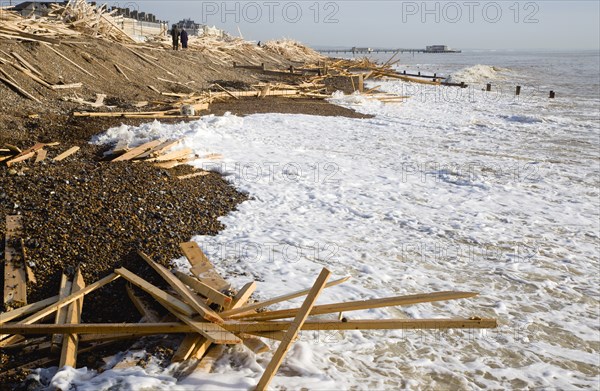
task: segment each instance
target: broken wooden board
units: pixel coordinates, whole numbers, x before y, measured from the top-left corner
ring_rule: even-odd
[[[209,261],[196,242],[187,242],[179,244],[184,254],[192,266],[191,272],[202,282],[221,292],[228,290],[230,288],[230,284],[225,281],[219,274],[214,267],[214,265]]]
[[[160,155],[178,144],[183,140],[179,139],[175,140],[166,141],[151,149],[146,152],[135,157],[135,159],[143,159],[147,158],[156,157]]]
[[[154,166],[160,168],[166,169],[170,169],[180,165],[183,164],[187,163],[194,160],[194,158],[184,158],[184,159],[168,161],[166,162],[154,163]]]
[[[249,335],[239,334],[240,338],[242,338],[243,344],[252,351],[256,354],[263,353],[270,350],[269,346],[262,341],[258,338]],[[232,308],[238,308],[244,305],[248,302],[249,298],[256,288],[256,283],[253,281],[241,288],[234,297]]]
[[[210,348],[204,357],[200,361],[193,372],[198,372],[209,373],[211,372],[217,360],[224,354],[225,348],[223,345],[215,345],[210,347]]]
[[[219,331],[223,329],[236,333],[246,333],[284,331],[290,327],[291,321],[267,321],[263,322],[226,322],[223,327],[210,323],[196,322],[195,327],[179,322],[149,323],[108,323],[67,324],[59,325],[51,324],[11,323],[2,325],[2,332],[10,334],[35,335],[62,333],[93,334],[104,335],[143,335],[176,334],[197,332],[198,329],[205,331]],[[451,329],[474,329],[493,328],[497,327],[497,320],[492,318],[473,318],[467,319],[458,318],[410,319],[350,320],[346,321],[330,320],[307,320],[300,329],[310,331],[343,330],[378,330]]]
[[[120,156],[112,160],[114,162],[125,161],[130,160],[143,153],[161,144],[161,140],[154,140],[149,142],[148,142],[134,148]]]
[[[206,304],[202,300],[199,296],[194,293],[182,282],[167,269],[154,261],[148,256],[142,252],[138,251],[139,256],[160,275],[182,298],[189,305],[206,320],[213,323],[220,324],[224,323],[223,319]]]
[[[148,162],[164,162],[176,160],[185,159],[194,153],[191,148],[184,148],[184,149],[173,151],[169,153],[159,156],[152,158],[147,159]]]
[[[76,146],[75,146],[60,154],[53,159],[53,161],[58,162],[63,160],[70,156],[78,151],[79,151],[80,147]]]
[[[40,310],[50,305],[55,303],[59,300],[59,296],[57,295],[19,308],[0,314],[0,326],[4,323],[30,314]]]
[[[207,341],[202,335],[193,333],[188,333],[184,338],[180,344],[177,350],[172,357],[171,362],[179,362],[184,361],[190,358],[196,347],[198,343],[203,340]]]
[[[63,337],[63,343],[59,365],[59,369],[65,366],[76,367],[77,351],[79,339],[77,334],[65,334]],[[66,318],[68,323],[72,324],[76,324],[80,323],[83,304],[83,296],[69,305]],[[85,287],[85,283],[80,268],[78,268],[72,283],[71,294],[76,293]]]
[[[83,296],[119,278],[120,276],[112,272],[111,274],[99,280],[92,284],[87,286],[79,291],[68,296],[51,305],[50,305],[31,315],[25,319],[19,322],[19,324],[30,325],[42,319]],[[1,340],[0,342],[0,347],[8,345],[21,338],[17,335]],[[3,333],[5,328],[3,324]],[[0,339],[4,337],[0,335]]]
[[[5,249],[4,286],[4,305],[9,307],[17,305],[23,305],[27,304],[26,273],[22,254],[19,249],[15,248],[15,244],[20,244],[20,239],[23,229],[23,217],[20,215],[7,215],[6,220]]]
[[[36,152],[36,158],[34,162],[35,163],[40,163],[45,160],[45,159],[47,155],[47,150],[45,149],[41,149],[37,151]]]
[[[256,282],[252,281],[244,285],[237,293],[234,298],[234,302],[231,309],[239,308],[247,303],[251,295],[253,294],[257,287]]]
[[[470,298],[478,295],[478,293],[472,292],[461,292],[450,291],[446,292],[438,292],[426,294],[420,294],[374,299],[326,304],[316,306],[311,310],[311,315],[315,315],[353,311],[377,308],[425,303],[439,301],[443,301]],[[258,320],[266,320],[281,319],[296,316],[299,308],[272,311],[267,311],[255,314],[247,314],[230,316],[231,319]]]
[[[59,291],[59,298],[62,299],[68,296],[71,292],[72,282],[68,280],[67,276],[62,273],[60,286]],[[55,324],[60,324],[69,323],[71,322],[66,322],[67,318],[68,307],[63,307],[56,312],[55,317]],[[63,334],[56,334],[52,336],[51,343],[51,350],[56,351],[62,343],[63,339]]]
[[[247,305],[234,309],[232,309],[221,312],[221,316],[225,317],[229,317],[237,314],[252,313],[256,310],[267,306],[281,302],[290,300],[298,297],[305,296],[310,291],[310,287],[309,289],[302,290],[279,296],[272,299],[267,300]],[[352,277],[348,276],[341,279],[329,282],[325,285],[325,289],[331,287],[344,283]]]
[[[128,77],[122,69],[116,64],[117,63],[113,64],[117,71],[128,81],[130,81],[129,77]]]
[[[36,143],[35,145],[29,148],[22,151],[16,155],[12,157],[12,159],[6,162],[7,166],[9,166],[9,167],[13,164],[26,160],[33,156],[33,153],[43,149],[43,147],[44,147],[48,145],[53,145],[53,142],[52,144],[42,143]]]
[[[205,284],[198,280],[194,277],[189,276],[181,272],[177,271],[175,274],[180,280],[191,288],[197,293],[207,298],[210,302],[218,304],[223,307],[228,308],[232,305],[232,298],[221,293],[210,286]]]
[[[194,177],[205,176],[209,175],[211,173],[208,171],[203,171],[195,173],[179,176],[178,175],[178,179],[182,180],[194,178]]]
[[[174,310],[167,302],[165,306],[172,314],[191,327],[192,331],[199,333],[209,340],[211,342],[215,344],[238,344],[243,341],[224,328],[217,324],[203,321],[195,320]],[[205,326],[209,325],[213,330],[207,330]]]
[[[135,293],[133,288],[131,284],[127,284],[126,289],[128,296],[136,308],[142,316],[141,322],[146,323],[154,323],[159,321],[159,316],[157,312],[152,309],[148,303]]]
[[[71,60],[61,53],[59,52],[49,45],[46,45],[46,47],[53,51],[59,56],[80,70],[89,76],[93,78],[95,77],[95,76]]]
[[[1,68],[0,70],[0,74],[1,72],[4,76],[5,77],[0,77],[0,81],[4,83],[9,87],[15,91],[23,96],[36,102],[41,104],[41,101],[26,91],[15,82],[11,80],[9,75],[5,73]]]
[[[35,155],[35,152],[28,152],[30,153],[21,154],[19,157],[13,158],[7,161],[6,163],[9,167],[17,163],[19,163],[29,159]]]
[[[162,305],[165,306],[165,304],[179,312],[188,316],[192,316],[197,313],[192,307],[162,290],[156,287],[128,270],[124,268],[119,268],[114,270],[117,275],[121,276],[134,285],[135,285],[149,294]]]
[[[285,357],[302,326],[308,317],[318,297],[325,287],[327,280],[332,273],[324,267],[311,289],[296,316],[285,333],[283,339],[265,370],[255,389],[261,391],[266,390]]]

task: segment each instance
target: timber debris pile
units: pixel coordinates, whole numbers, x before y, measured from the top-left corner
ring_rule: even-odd
[[[49,4],[51,10],[47,16],[35,18],[25,18],[15,12],[7,10],[0,10],[0,20],[3,24],[0,28],[0,36],[27,41],[42,41],[52,43],[58,43],[58,39],[62,37],[76,37],[86,35],[95,38],[101,38],[123,43],[133,43],[137,42],[120,28],[113,16],[116,11],[107,12],[106,4],[98,7],[84,0],[70,0],[64,4],[54,3]]]
[[[26,284],[34,275],[26,266],[21,250],[16,244],[21,234],[22,225],[21,216],[7,216],[4,300],[6,306],[15,308],[0,315],[2,335],[0,346],[7,350],[24,349],[47,352],[47,356],[9,371],[16,371],[43,365],[78,366],[77,354],[102,348],[123,340],[135,340],[150,335],[180,334],[181,341],[169,361],[181,364],[174,368],[175,376],[182,378],[195,371],[210,371],[213,364],[229,345],[244,345],[256,354],[263,354],[271,350],[270,340],[278,344],[255,389],[265,390],[276,373],[287,352],[302,330],[320,331],[414,329],[476,329],[496,327],[496,320],[473,317],[461,319],[346,319],[345,314],[352,311],[470,298],[478,293],[452,291],[314,305],[323,289],[334,287],[347,281],[349,277],[329,281],[331,273],[324,267],[312,287],[268,299],[250,300],[258,287],[256,281],[250,281],[238,289],[225,280],[195,242],[180,243],[180,249],[189,262],[189,271],[171,270],[156,262],[153,257],[141,251],[137,251],[138,261],[161,277],[162,285],[154,284],[124,267],[116,268],[109,274],[91,283],[84,281],[81,266],[71,276],[63,274],[59,291],[54,295],[34,303],[27,303]],[[85,323],[81,321],[87,295],[119,279],[127,281],[123,294],[128,296],[140,313],[139,323]],[[272,311],[269,306],[305,296],[302,306]],[[164,310],[164,316],[160,315],[145,298],[150,298]],[[136,363],[112,363],[112,368],[125,368]],[[316,317],[327,314],[336,314],[336,319]]]
[[[110,111],[111,115],[127,118],[197,118],[199,113],[210,110],[210,104],[215,101],[272,97],[327,99],[337,90],[336,81],[342,78],[352,85],[351,92],[363,93],[368,99],[376,99],[386,103],[401,103],[406,97],[377,91],[377,87],[366,90],[363,83],[367,80],[397,79],[413,83],[467,87],[462,83],[449,83],[441,76],[413,75],[399,72],[394,66],[398,63],[393,57],[383,64],[377,64],[366,58],[354,60],[328,59],[315,51],[292,40],[278,40],[265,42],[262,46],[229,35],[192,37],[185,58],[170,52],[168,38],[159,35],[143,43],[138,43],[118,26],[113,15],[105,6],[95,6],[82,0],[72,0],[64,4],[52,4],[50,14],[44,17],[26,18],[12,11],[0,10],[0,39],[42,45],[28,53],[20,53],[15,50],[0,50],[0,82],[19,95],[36,103],[53,97],[81,108],[73,113],[77,116],[91,109],[96,112]],[[231,70],[241,78],[255,80],[248,89],[240,90],[201,79],[195,67],[202,68],[201,74],[220,72],[215,66]],[[115,86],[125,83],[142,90],[148,98],[132,102],[114,102],[104,83]],[[76,40],[85,36],[120,47],[118,59],[111,61],[104,60],[100,55],[88,52],[89,46]],[[189,75],[183,79],[161,60],[158,50],[189,70]],[[154,80],[140,80],[137,75],[150,69],[155,73]],[[42,54],[53,67],[44,66],[36,58]]]

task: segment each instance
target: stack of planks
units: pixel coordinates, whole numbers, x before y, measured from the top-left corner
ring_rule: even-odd
[[[78,351],[93,349],[118,340],[139,338],[145,335],[183,334],[183,339],[170,361],[185,363],[183,376],[195,371],[207,371],[223,351],[223,345],[243,344],[258,355],[271,350],[263,339],[278,341],[278,346],[255,389],[265,390],[276,373],[286,354],[301,330],[330,331],[334,330],[411,329],[475,329],[496,327],[496,320],[473,317],[466,319],[409,319],[353,320],[341,319],[342,313],[360,310],[475,297],[477,293],[452,291],[315,305],[322,290],[347,282],[349,276],[329,282],[330,270],[323,269],[312,287],[273,298],[251,303],[250,299],[257,287],[256,282],[250,281],[237,291],[225,280],[195,242],[180,243],[181,250],[191,265],[189,273],[169,270],[155,261],[152,257],[138,250],[139,259],[155,272],[170,287],[168,291],[152,284],[124,267],[115,269],[113,273],[87,286],[81,277],[81,270],[77,271],[71,282],[65,276],[58,295],[0,314],[1,336],[0,347],[6,349],[43,347],[62,344],[59,365],[76,367]],[[84,296],[120,278],[128,282],[127,293],[144,318],[138,323],[81,324],[81,315]],[[153,298],[173,319],[162,320],[140,299],[136,290],[141,290]],[[269,311],[266,307],[305,296],[302,306]],[[340,314],[340,320],[315,319],[310,317],[325,314]],[[51,365],[57,358],[50,356],[29,365]],[[51,314],[55,314],[53,323],[40,323]],[[34,335],[47,335],[45,338],[25,339]],[[123,368],[131,364],[117,364],[114,368]]]
[[[278,54],[292,61],[301,62],[316,62],[325,59],[325,57],[313,49],[291,39],[283,39],[281,40],[272,40],[265,42],[262,48],[266,51]]]
[[[180,144],[182,140],[153,140],[131,148],[130,148],[126,142],[119,142],[112,150],[107,153],[107,158],[113,162],[133,161],[136,162],[143,161],[152,163],[156,166],[162,168],[169,169],[196,159],[196,156],[191,148],[182,148],[174,150],[171,149]]]
[[[45,17],[26,18],[15,12],[7,10],[0,11],[0,37],[25,41],[43,42],[55,44],[59,44],[62,37],[76,37],[86,35],[98,38],[102,38],[121,43],[133,43],[137,42],[120,28],[113,17],[113,12],[107,12],[106,6],[97,6],[84,0],[71,0],[64,3],[51,3],[49,7],[53,10]]]
[[[208,110],[210,103],[235,99],[252,98],[263,99],[267,97],[307,98],[325,99],[332,96],[326,93],[326,85],[319,83],[302,81],[296,85],[278,82],[274,83],[259,83],[252,86],[253,90],[245,91],[233,90],[223,87],[217,83],[210,86],[214,89],[218,89],[218,92],[210,91],[183,93],[162,92],[151,86],[148,86],[163,97],[172,98],[172,101],[154,102],[171,108],[165,110],[145,111],[128,111],[124,112],[114,111],[101,112],[97,111],[88,111],[74,112],[73,117],[111,117],[157,119],[199,119],[198,112]],[[96,102],[86,102],[81,99],[67,98],[63,99],[90,106],[99,107],[103,105],[100,94]],[[185,109],[192,109],[194,114],[189,114]],[[140,102],[145,106],[149,102]],[[172,83],[178,84],[174,80]]]
[[[9,144],[4,144],[0,149],[0,162],[8,167],[10,167],[18,163],[22,163],[35,157],[35,163],[40,163],[46,159],[48,152],[47,147],[54,147],[61,144],[54,142],[52,143],[36,143],[31,147],[24,150]],[[79,151],[80,147],[74,146],[56,155],[52,160],[53,161],[58,162],[64,160],[78,151]]]

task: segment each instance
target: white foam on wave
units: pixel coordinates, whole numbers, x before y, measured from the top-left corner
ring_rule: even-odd
[[[499,67],[479,64],[461,69],[449,75],[446,81],[449,82],[454,82],[461,83],[459,82],[472,83],[483,83],[503,78],[502,72],[508,72],[508,69]]]
[[[413,332],[405,330],[303,333],[273,381],[274,388],[368,389],[499,388],[588,388],[597,385],[598,325],[597,310],[600,284],[596,268],[598,232],[596,137],[594,121],[571,117],[547,100],[535,98],[521,101],[506,97],[492,101],[484,95],[467,96],[465,100],[436,98],[436,93],[455,94],[449,87],[425,86],[403,104],[383,105],[360,96],[335,95],[333,102],[377,116],[367,119],[278,114],[207,116],[195,122],[169,125],[156,122],[136,127],[113,128],[94,140],[105,144],[125,138],[137,144],[155,137],[184,138],[183,147],[192,147],[198,154],[219,153],[225,157],[219,162],[196,162],[195,166],[221,171],[237,187],[252,194],[253,199],[240,205],[238,210],[220,219],[227,228],[215,237],[195,237],[222,274],[238,287],[253,279],[259,281],[256,297],[261,300],[310,286],[322,266],[328,267],[336,277],[350,274],[355,278],[346,284],[325,290],[318,303],[343,301],[444,290],[470,290],[482,293],[474,299],[347,313],[350,318],[498,317],[497,330]],[[230,348],[211,375],[196,374],[178,384],[164,372],[148,373],[174,389],[240,389],[255,385],[271,355],[255,356],[243,347]],[[126,374],[113,371],[107,375],[72,381],[105,389]],[[405,82],[378,82],[386,92],[408,92]],[[300,299],[273,308],[299,305]]]

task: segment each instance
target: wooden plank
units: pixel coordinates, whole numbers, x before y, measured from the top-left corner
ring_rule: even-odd
[[[5,247],[4,280],[4,306],[27,305],[26,278],[26,273],[22,255],[13,247],[15,242],[21,237],[23,228],[23,217],[20,215],[6,215]]]
[[[52,89],[52,85],[45,80],[44,80],[37,76],[29,70],[13,62],[11,65],[18,70],[19,70],[33,80],[37,82],[47,88]]]
[[[232,308],[237,308],[245,305],[248,301],[251,295],[256,289],[256,282],[250,282],[245,285],[235,296],[233,302]],[[244,345],[251,350],[256,354],[260,354],[270,350],[269,346],[259,339],[248,335],[239,335],[242,340]]]
[[[0,32],[3,32],[12,37],[27,41],[40,42],[44,42],[54,44],[60,44],[60,40],[49,38],[38,34],[34,34],[28,33],[21,31],[16,31],[5,28],[2,26],[0,26]]]
[[[184,283],[187,285],[197,293],[209,299],[210,302],[216,303],[223,307],[228,308],[232,305],[232,298],[225,295],[205,284],[193,277],[187,275],[179,271],[176,271],[175,275]]]
[[[233,94],[229,91],[217,83],[214,83],[214,85],[223,91],[230,96],[237,100],[239,97]]]
[[[34,273],[27,260],[26,248],[25,243],[23,238],[20,238],[20,246],[22,253],[23,260],[23,264],[25,268],[27,279],[27,283],[30,283],[37,284],[37,280]]]
[[[264,353],[270,350],[270,347],[258,338],[247,334],[240,334],[240,338],[242,338],[243,343],[245,346],[256,354]],[[269,337],[263,335],[256,335],[260,337],[267,338]]]
[[[46,45],[46,47],[53,51],[62,58],[70,63],[78,69],[93,78],[96,77],[73,61],[68,58],[64,55],[53,48],[49,45]]]
[[[65,366],[76,367],[77,351],[79,339],[77,334],[65,334],[63,337],[63,343],[59,365],[59,369]],[[67,315],[67,321],[71,324],[76,324],[80,323],[83,304],[83,296],[69,305]],[[78,268],[72,284],[72,288],[71,293],[76,293],[85,287],[85,283],[80,268]]]
[[[283,341],[284,335],[285,335],[285,331],[266,331],[262,332],[258,331],[254,331],[246,334],[240,334],[240,336],[251,335],[262,338],[265,338],[279,341]]]
[[[208,305],[202,301],[200,297],[194,293],[178,279],[167,269],[161,265],[155,262],[148,256],[139,250],[138,253],[146,262],[150,266],[182,297],[184,301],[188,304],[206,320],[218,324],[224,323],[223,319],[218,314],[208,307]]]
[[[17,92],[27,98],[36,101],[37,103],[41,103],[40,100],[39,100],[19,86],[15,81],[11,80],[10,76],[4,71],[5,70],[0,69],[0,74],[1,72],[4,76],[5,77],[0,77],[0,80]]]
[[[62,299],[68,296],[71,292],[72,282],[70,282],[65,274],[61,274],[61,281],[59,289],[59,298]],[[66,322],[67,318],[68,306],[60,309],[56,312],[55,317],[55,324],[60,324],[69,323],[71,322]],[[51,339],[51,350],[57,351],[63,340],[63,334],[54,334]]]
[[[42,319],[83,296],[119,278],[119,275],[112,273],[107,276],[86,287],[81,290],[66,297],[53,304],[50,305],[28,317],[20,322],[18,323],[25,325],[30,325]],[[8,345],[18,339],[16,335],[0,341],[0,347]],[[2,332],[5,332],[5,328],[3,324],[2,328]],[[0,336],[1,339],[5,336]]]
[[[215,269],[213,265],[204,254],[196,242],[187,242],[179,244],[182,251],[192,266],[191,272],[202,282],[219,291],[225,291],[230,288],[230,284],[225,281],[218,273]]]
[[[137,156],[135,159],[142,159],[150,157],[154,157],[168,150],[178,144],[183,140],[180,139],[178,140],[172,140],[166,141],[160,144],[154,148],[142,154]]]
[[[199,333],[211,342],[217,344],[240,344],[242,341],[232,333],[217,324],[203,321],[198,321],[191,318],[176,311],[167,303],[165,303],[165,307],[174,315],[189,326],[191,327],[192,331]],[[210,325],[212,329],[207,331],[206,325]]]
[[[164,155],[153,158],[150,158],[146,160],[149,162],[166,162],[168,161],[184,159],[193,154],[193,150],[190,148],[184,148],[184,149],[173,151]]]
[[[179,362],[184,361],[190,358],[196,347],[202,340],[206,340],[202,335],[193,333],[188,333],[184,338],[180,344],[177,350],[172,357],[171,362]]]
[[[128,77],[120,67],[116,63],[114,64],[113,64],[118,72],[125,77],[126,80],[130,81],[130,79]]]
[[[81,148],[77,146],[75,146],[71,148],[59,155],[54,158],[53,161],[58,162],[63,160],[75,153]]]
[[[12,164],[18,162],[14,160],[21,158],[25,156],[31,156],[30,154],[37,151],[42,149],[47,144],[43,143],[36,143],[34,146],[24,150],[19,153],[12,158],[13,159],[9,161],[6,163],[8,167]],[[21,161],[23,160],[19,160],[17,161]]]
[[[469,292],[451,292],[439,292],[427,294],[421,294],[357,301],[334,303],[316,306],[311,310],[311,315],[316,315],[352,311],[384,307],[406,305],[439,301],[462,299],[477,296],[479,293]],[[274,311],[268,311],[256,314],[244,314],[231,316],[230,318],[249,320],[265,320],[280,319],[292,317],[298,312],[299,308],[289,309]]]
[[[162,142],[159,140],[155,140],[148,142],[134,148],[120,156],[112,160],[113,162],[124,161],[132,159],[137,156],[155,147]]]
[[[71,83],[69,84],[53,84],[51,85],[51,89],[56,90],[71,89],[78,88],[82,88],[84,84],[80,83]],[[99,108],[102,105],[98,105]]]
[[[234,302],[231,309],[235,309],[240,307],[247,303],[251,295],[253,294],[257,287],[256,282],[252,281],[244,285],[240,291],[236,294],[234,298]]]
[[[133,288],[131,284],[127,284],[126,289],[128,296],[136,308],[142,316],[142,322],[148,323],[152,323],[159,322],[160,318],[157,312],[152,309],[148,303],[135,293]]]
[[[283,340],[278,347],[273,357],[267,366],[255,389],[261,391],[266,390],[280,366],[302,326],[308,317],[315,302],[325,286],[331,272],[324,267],[315,283],[309,292],[303,304],[292,322],[286,332]]]
[[[56,325],[52,324],[8,323],[3,325],[1,331],[8,334],[39,335],[61,333],[94,334],[116,335],[121,334],[140,335],[177,334],[195,332],[199,329],[205,331],[219,331],[223,329],[236,333],[248,333],[282,331],[287,330],[292,323],[289,321],[269,321],[265,322],[228,322],[221,326],[206,322],[197,322],[194,328],[186,324],[177,322],[153,323],[73,324]],[[310,331],[343,330],[392,330],[401,329],[405,330],[416,329],[474,329],[493,328],[497,327],[497,320],[488,318],[454,319],[440,318],[436,319],[397,319],[336,321],[330,320],[307,320],[300,329]]]
[[[214,365],[219,358],[224,354],[225,348],[223,345],[217,345],[211,346],[206,354],[198,364],[194,372],[199,372],[210,373],[214,367]]]
[[[40,77],[44,77],[40,71],[32,65],[26,61],[25,60],[25,59],[18,54],[20,53],[14,52],[9,53],[15,58],[26,68]]]
[[[73,293],[66,297],[54,303],[35,313],[24,320],[21,321],[22,324],[31,324],[36,322],[55,312],[59,309],[64,307],[87,294],[119,278],[119,276],[114,273],[111,274],[75,293]]]
[[[196,177],[203,176],[207,176],[211,173],[208,171],[200,171],[202,172],[198,172],[190,174],[179,176],[178,175],[178,179],[182,180],[189,179]]]
[[[120,276],[121,276],[131,283],[137,286],[148,293],[162,305],[166,303],[177,311],[188,316],[193,316],[196,312],[192,307],[146,281],[128,270],[124,268],[115,269],[115,273]]]
[[[23,154],[18,157],[12,159],[7,161],[6,164],[9,167],[17,163],[27,160],[35,155],[35,152],[28,152],[30,153]]]
[[[233,315],[248,313],[253,313],[257,309],[281,302],[290,300],[299,297],[306,295],[311,289],[306,289],[279,296],[275,298],[260,302],[221,312],[221,317],[229,317]],[[338,280],[332,281],[326,284],[325,288],[331,287],[344,283],[352,277],[348,276]]]
[[[187,158],[189,159],[185,159],[172,161],[158,163],[154,163],[154,166],[160,168],[167,169],[171,169],[175,167],[189,162],[195,159],[191,158]]]
[[[0,314],[0,325],[9,321],[15,319],[19,318],[40,310],[52,304],[57,302],[59,300],[59,296],[57,295],[28,305],[17,309]]]
[[[45,160],[45,159],[47,155],[47,150],[45,149],[41,149],[36,152],[36,158],[34,163],[39,163]]]

